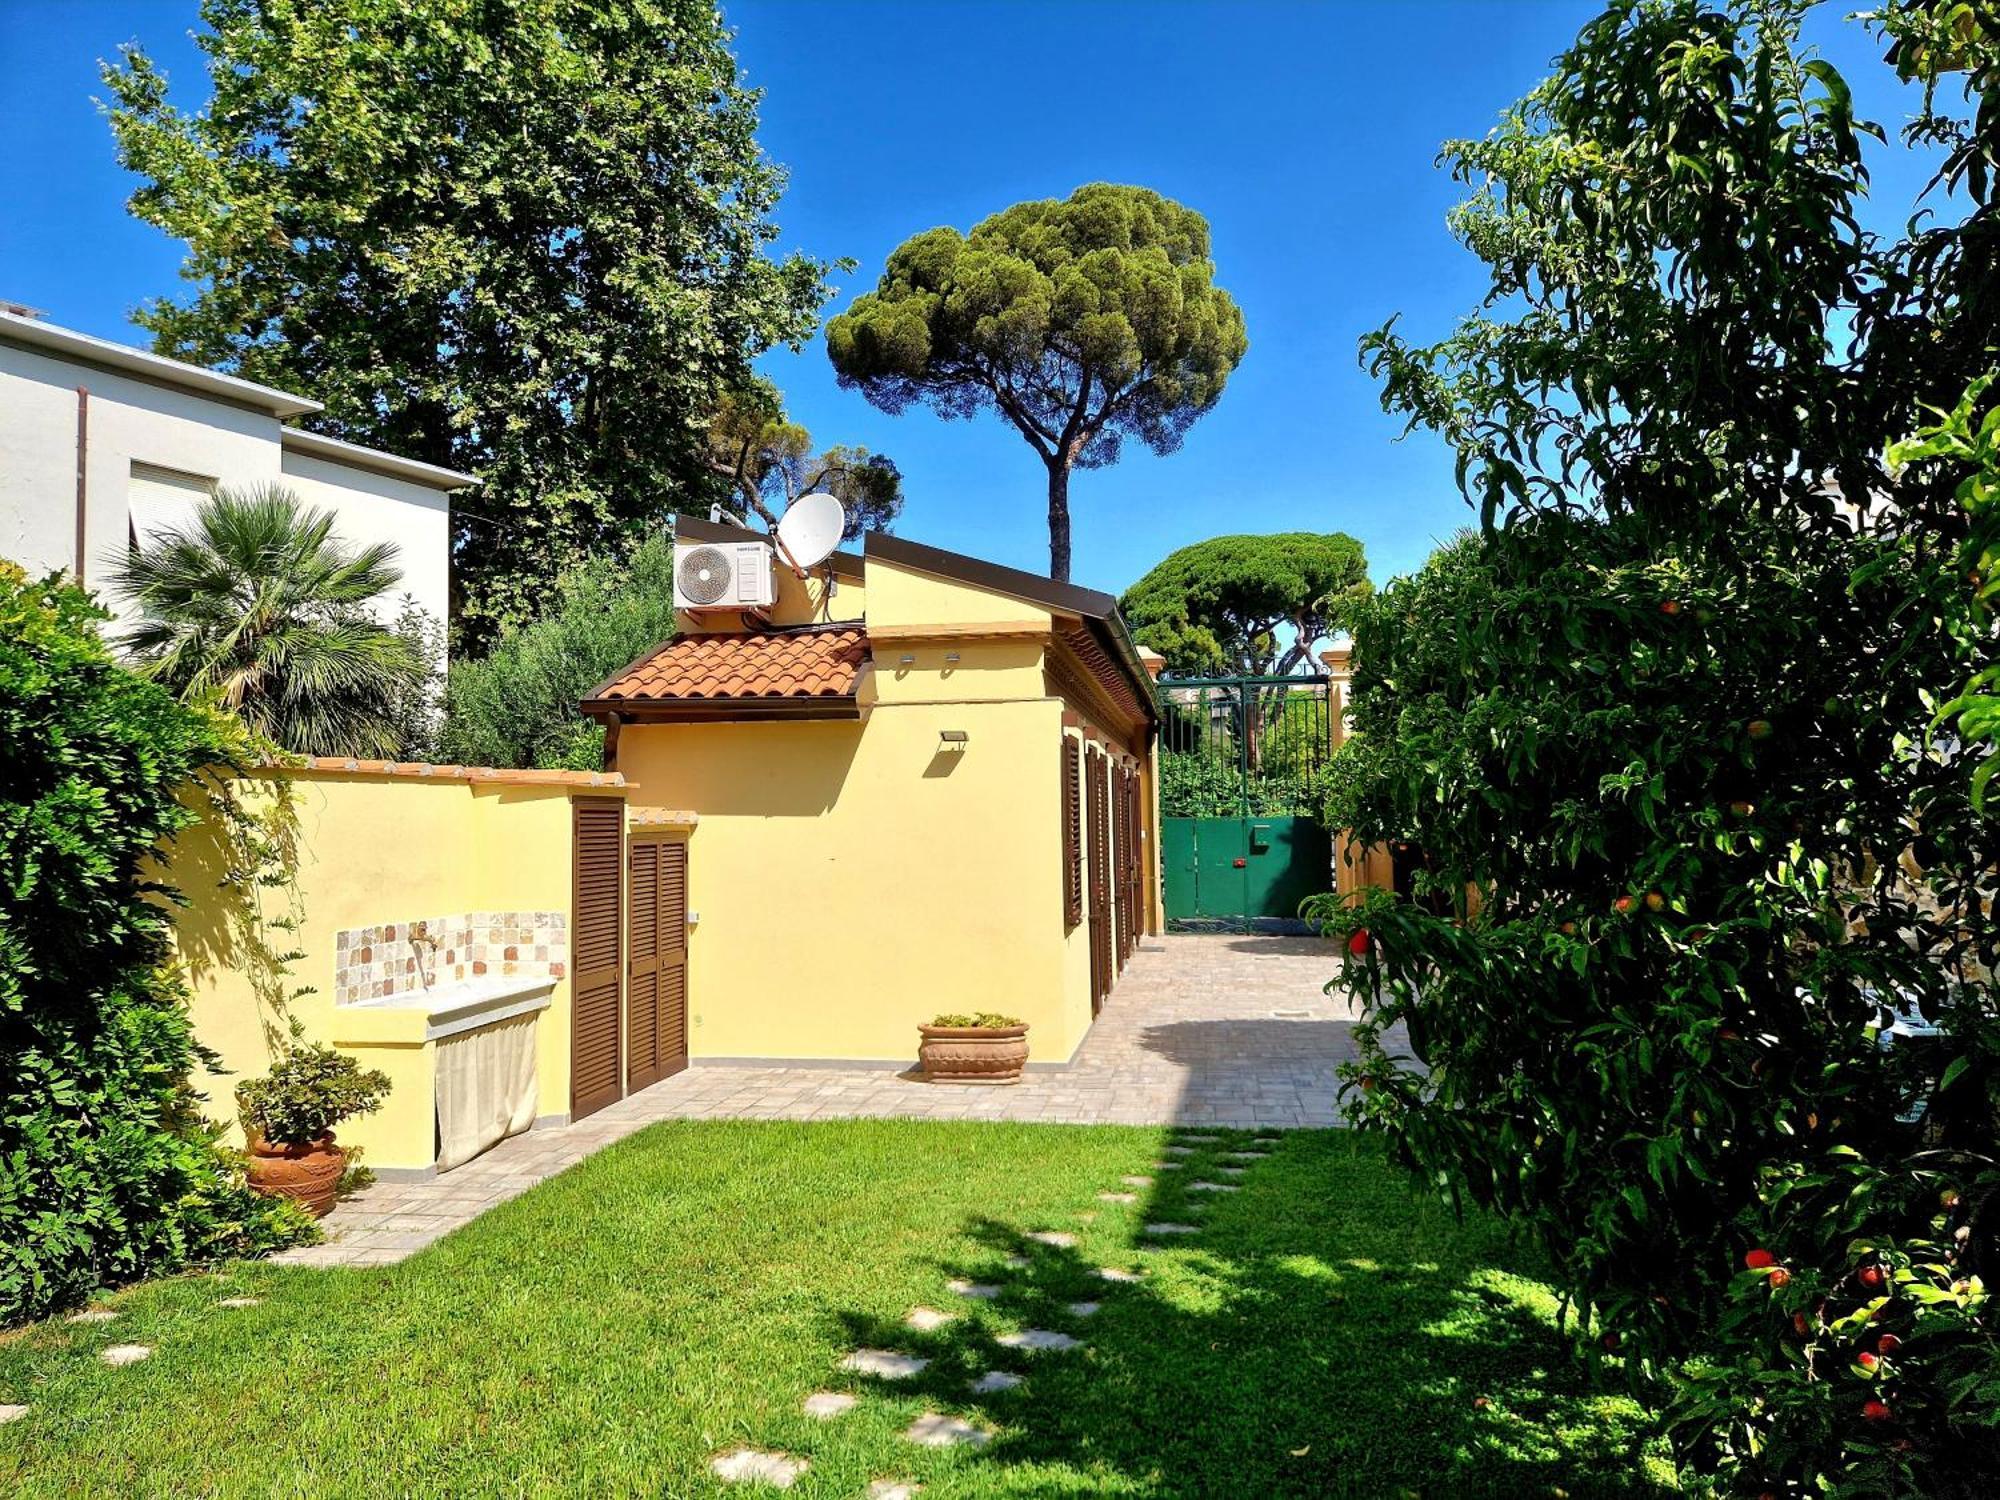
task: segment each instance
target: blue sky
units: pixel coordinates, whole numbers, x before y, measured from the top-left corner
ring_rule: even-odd
[[[1444,138],[1483,133],[1598,8],[1593,0],[1488,0],[1254,4],[800,0],[724,0],[748,81],[765,89],[761,142],[792,176],[779,216],[785,246],[859,263],[840,283],[835,310],[872,286],[889,251],[907,235],[944,223],[964,229],[1003,206],[1101,179],[1146,184],[1201,210],[1212,223],[1219,282],[1244,306],[1252,347],[1218,406],[1165,458],[1131,445],[1118,467],[1078,475],[1072,485],[1076,581],[1119,591],[1174,547],[1225,531],[1346,530],[1364,541],[1376,579],[1417,566],[1436,541],[1469,520],[1441,445],[1423,433],[1403,442],[1356,359],[1356,339],[1399,311],[1412,333],[1441,335],[1483,292],[1478,266],[1445,232],[1444,213],[1461,195],[1433,163]],[[0,293],[91,334],[140,342],[127,317],[147,297],[181,293],[178,246],[123,212],[129,189],[94,101],[97,62],[135,38],[167,69],[182,107],[196,107],[206,89],[192,42],[195,0],[0,0]],[[1018,434],[995,418],[947,423],[919,409],[891,418],[837,387],[820,343],[763,362],[820,443],[860,443],[896,458],[907,478],[902,535],[1041,572],[1047,560],[1043,469]],[[1915,106],[1879,63],[1879,50],[1838,4],[1820,6],[1810,33],[1855,85],[1857,109],[1895,128]],[[1908,163],[1877,173],[1888,229],[1922,180]]]

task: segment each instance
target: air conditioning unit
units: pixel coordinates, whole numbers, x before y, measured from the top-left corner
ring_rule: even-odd
[[[760,541],[683,543],[675,546],[674,607],[687,611],[738,611],[768,608],[774,601],[771,548]]]

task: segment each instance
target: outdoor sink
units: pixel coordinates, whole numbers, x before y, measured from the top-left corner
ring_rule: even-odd
[[[545,1009],[558,980],[545,975],[480,977],[337,1006],[338,1012],[372,1011],[422,1015],[423,1019],[422,1041],[434,1041]]]

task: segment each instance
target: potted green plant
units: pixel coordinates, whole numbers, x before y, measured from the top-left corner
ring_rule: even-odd
[[[376,1110],[391,1088],[390,1078],[379,1070],[363,1070],[352,1058],[324,1045],[297,1046],[280,1058],[265,1077],[243,1081],[236,1090],[246,1141],[248,1183],[260,1193],[294,1199],[316,1217],[324,1217],[333,1206],[346,1164],[346,1153],[334,1142],[333,1127],[341,1121]]]
[[[920,1024],[920,1062],[930,1082],[1004,1084],[1019,1082],[1028,1059],[1027,1024],[1016,1018],[988,1012],[969,1015],[941,1014],[928,1024]]]

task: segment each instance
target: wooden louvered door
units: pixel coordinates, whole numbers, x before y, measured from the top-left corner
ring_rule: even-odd
[[[1092,1007],[1094,1015],[1100,1010],[1109,993],[1112,981],[1112,905],[1110,896],[1108,784],[1105,754],[1094,748],[1088,753],[1085,786]]]
[[[1143,780],[1138,770],[1127,766],[1123,779],[1123,857],[1121,868],[1124,909],[1124,956],[1127,960],[1136,949],[1144,916],[1142,893],[1142,874],[1144,868],[1140,793]]]
[[[625,807],[621,800],[581,797],[573,802],[573,858],[570,1116],[576,1121],[617,1100],[621,1095],[621,1057],[620,993],[623,916],[622,886]]]
[[[686,948],[687,844],[680,840],[634,839],[630,845],[628,997],[628,1041],[627,1092],[637,1091],[687,1067]]]
[[[1112,780],[1112,815],[1114,847],[1112,899],[1115,911],[1116,965],[1120,973],[1131,950],[1131,916],[1129,871],[1132,859],[1130,810],[1131,806],[1131,771],[1121,762],[1115,767]]]
[[[1130,951],[1131,939],[1131,920],[1128,873],[1132,854],[1130,842],[1131,832],[1129,816],[1131,779],[1129,768],[1121,763],[1117,769],[1115,781],[1116,795],[1114,802],[1115,842],[1114,885],[1113,897],[1117,912],[1117,963],[1121,972]]]

